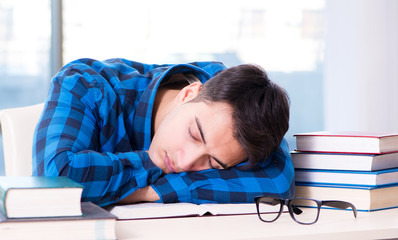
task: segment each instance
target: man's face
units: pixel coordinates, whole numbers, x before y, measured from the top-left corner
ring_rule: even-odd
[[[187,102],[192,98],[188,98],[183,101],[167,114],[155,132],[150,148],[148,152],[152,161],[166,173],[194,171],[198,171],[213,168],[221,169],[231,167],[243,161],[245,157],[243,149],[238,142],[233,136],[233,130],[232,109],[228,104],[218,102],[214,103],[196,102]]]

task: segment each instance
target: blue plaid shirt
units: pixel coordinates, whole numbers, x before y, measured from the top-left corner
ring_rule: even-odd
[[[241,202],[252,202],[255,196],[266,194],[286,198],[292,197],[294,193],[294,172],[287,143],[284,139],[279,149],[271,155],[269,161],[253,170],[240,170],[236,168],[225,170],[210,169],[198,172],[188,172],[162,175],[162,170],[152,163],[147,153],[151,142],[151,118],[155,95],[159,85],[166,77],[176,73],[193,73],[200,81],[204,82],[226,67],[222,64],[215,62],[198,62],[189,64],[165,65],[145,64],[123,59],[112,59],[104,61],[89,59],[80,59],[65,65],[52,80],[50,91],[43,113],[35,131],[33,151],[33,175],[58,176],[66,176],[84,185],[82,200],[94,202],[102,206],[111,204],[129,195],[136,190],[150,185],[159,194],[160,202],[188,202],[199,203],[216,202],[220,203]]]

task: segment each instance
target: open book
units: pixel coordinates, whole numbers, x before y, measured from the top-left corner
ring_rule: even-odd
[[[205,204],[181,203],[138,203],[140,204],[122,205],[111,206],[108,210],[119,219],[134,219],[157,218],[179,217],[186,216],[202,216],[206,214],[215,215],[227,215],[250,214],[256,214],[257,212],[255,203],[234,204],[211,204],[213,203]]]

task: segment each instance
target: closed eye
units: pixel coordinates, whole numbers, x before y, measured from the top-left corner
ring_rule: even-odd
[[[217,161],[216,160],[212,160],[211,156],[210,158],[209,156],[209,164],[212,170],[213,169],[224,169],[224,167],[222,167],[219,163],[218,165],[218,161],[216,165],[213,165],[213,161]]]
[[[188,133],[189,135],[194,141],[199,142],[200,140],[200,138],[196,137],[193,133],[191,129],[191,127],[188,128]]]

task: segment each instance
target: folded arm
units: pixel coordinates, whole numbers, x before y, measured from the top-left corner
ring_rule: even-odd
[[[283,198],[290,198],[294,196],[294,170],[286,139],[285,138],[282,142],[278,151],[273,152],[266,164],[255,169],[249,170],[241,170],[234,168],[227,170],[219,170],[213,169],[197,172],[192,172],[176,174],[168,174],[157,179],[155,183],[151,185],[159,195],[162,202],[192,202],[197,204],[210,202],[217,203],[238,203],[253,202],[255,197],[261,195],[268,195]]]
[[[102,101],[108,97],[104,96],[103,86],[96,86],[106,84],[98,80],[94,72],[86,73],[92,69],[80,63],[78,66],[68,68],[60,72],[51,85],[50,95],[36,130],[33,151],[33,174],[48,176],[66,176],[84,186],[82,200],[95,202],[100,205],[107,205],[119,201],[139,189],[147,186],[158,178],[162,173],[161,169],[154,165],[145,150],[133,151],[125,126],[120,104],[116,101]],[[103,106],[110,103],[114,102],[113,106]],[[101,112],[101,108],[109,110]]]

